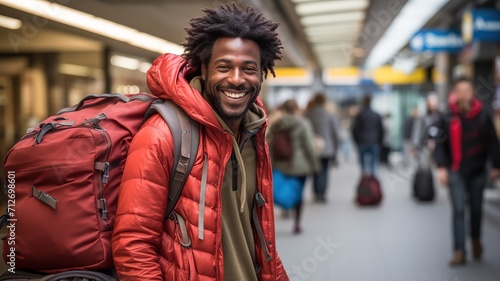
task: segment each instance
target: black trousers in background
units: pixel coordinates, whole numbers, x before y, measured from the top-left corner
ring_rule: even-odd
[[[468,206],[470,213],[470,226],[469,230],[471,239],[480,239],[481,235],[482,215],[484,196],[483,194],[487,177],[485,172],[478,175],[466,178],[454,171],[449,171],[449,188],[452,205],[453,214],[452,223],[454,246],[454,250],[466,251],[466,217],[465,213]]]
[[[380,162],[383,164],[387,164],[389,163],[389,159],[390,147],[385,145],[382,145],[381,149],[380,158]]]
[[[313,184],[314,192],[316,195],[323,196],[327,193],[326,192],[328,184],[328,176],[329,164],[331,159],[329,158],[321,158],[321,168],[319,172],[314,175],[313,180]]]

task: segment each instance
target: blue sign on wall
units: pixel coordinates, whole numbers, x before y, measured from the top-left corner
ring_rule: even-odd
[[[413,51],[418,53],[427,51],[432,52],[459,52],[463,48],[464,44],[461,35],[459,31],[452,30],[432,29],[423,29],[415,34],[410,41],[410,47]]]
[[[478,9],[465,12],[462,18],[462,35],[465,43],[469,43],[473,41],[500,41],[500,10],[488,9]]]

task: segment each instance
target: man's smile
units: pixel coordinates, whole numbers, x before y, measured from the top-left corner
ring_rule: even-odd
[[[226,96],[232,99],[238,99],[242,98],[248,94],[250,92],[248,91],[243,91],[225,90],[220,91]]]

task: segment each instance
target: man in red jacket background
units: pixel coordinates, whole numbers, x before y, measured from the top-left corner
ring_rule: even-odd
[[[278,25],[251,9],[241,10],[234,4],[215,9],[205,9],[203,17],[192,19],[188,28],[184,56],[165,54],[156,59],[147,75],[148,87],[152,93],[162,99],[171,100],[179,106],[194,120],[200,124],[200,141],[194,164],[174,211],[174,219],[163,219],[167,201],[169,177],[173,161],[173,140],[169,129],[162,117],[154,116],[145,123],[132,141],[123,175],[112,243],[114,261],[120,280],[231,280],[289,280],[276,251],[272,191],[272,174],[268,148],[265,142],[266,117],[262,103],[258,97],[262,82],[269,72],[274,75],[274,62],[282,57],[282,45],[276,32]]]
[[[470,208],[470,234],[474,260],[482,258],[483,248],[480,241],[481,233],[481,228],[483,197],[483,193],[486,183],[486,163],[491,156],[493,167],[490,177],[494,179],[500,175],[500,145],[493,125],[492,118],[484,110],[482,102],[474,96],[474,87],[472,81],[467,78],[461,78],[455,81],[452,93],[449,98],[449,111],[442,119],[439,126],[441,134],[436,141],[436,161],[439,168],[438,178],[441,184],[449,187],[453,212],[453,242],[454,254],[449,264],[453,266],[466,264],[466,233],[465,212],[468,201]]]

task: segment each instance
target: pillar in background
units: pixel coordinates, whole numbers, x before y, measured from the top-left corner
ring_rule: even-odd
[[[447,103],[449,87],[449,82],[451,78],[450,55],[445,53],[438,53],[435,57],[435,66],[433,76],[433,80],[435,84],[435,90],[439,98],[439,106],[440,110],[444,112],[447,108]]]

